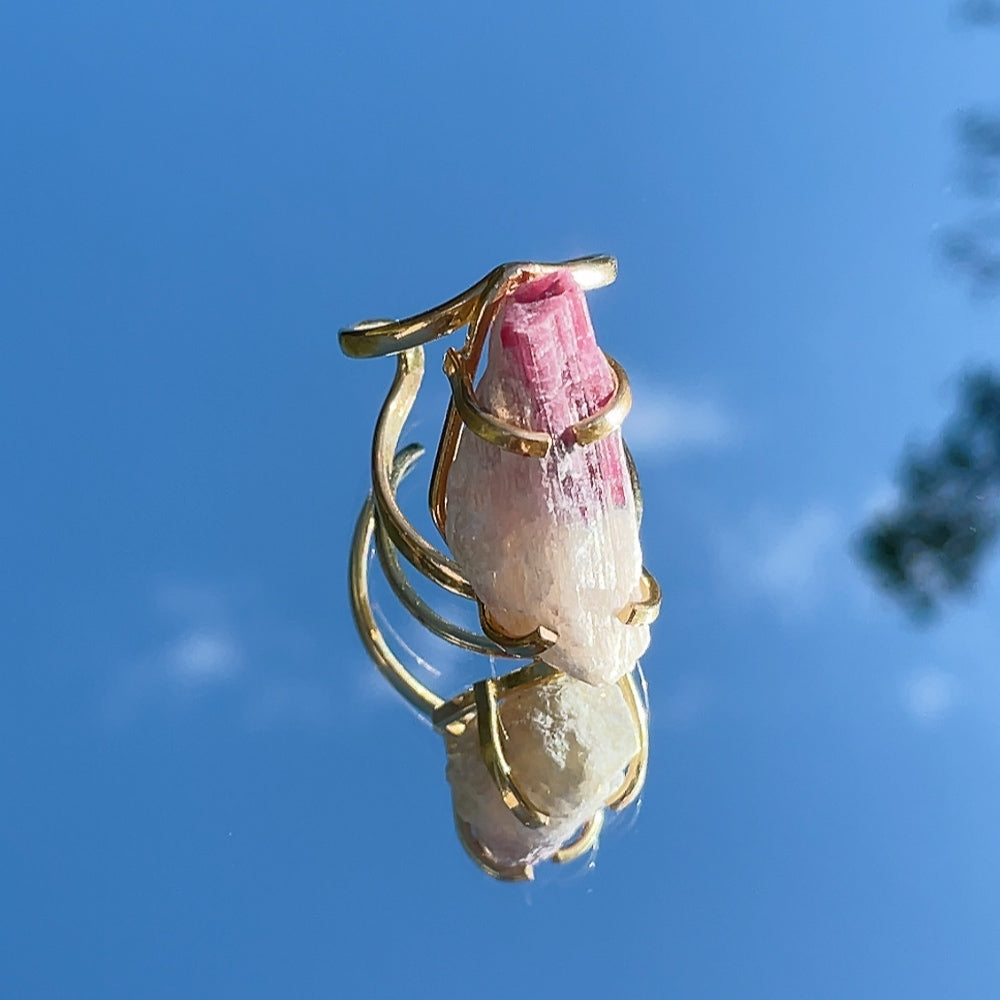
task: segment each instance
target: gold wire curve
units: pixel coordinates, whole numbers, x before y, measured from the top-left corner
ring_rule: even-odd
[[[551,817],[533,804],[516,779],[504,751],[496,684],[493,678],[478,681],[473,687],[476,710],[478,739],[481,757],[506,807],[525,827],[540,828],[549,825]]]
[[[596,812],[592,818],[585,823],[575,837],[554,853],[551,860],[557,863],[566,863],[576,860],[596,846],[604,823],[604,810],[602,809]]]
[[[465,704],[444,722],[440,716],[441,707],[457,707],[456,698],[449,703],[414,677],[387,643],[383,633],[374,616],[369,594],[369,549],[381,526],[373,496],[369,495],[363,506],[353,535],[349,559],[349,590],[352,612],[358,632],[367,651],[380,671],[400,694],[419,712],[428,718],[436,728],[446,730],[453,735],[460,735],[467,726],[460,718],[470,710]],[[555,669],[539,662],[513,672],[499,690],[505,691],[516,685],[529,682],[537,682],[556,673]],[[394,462],[390,480],[390,492],[394,495],[394,488],[424,452],[420,445],[411,445],[401,451]],[[416,616],[429,630],[447,640],[449,631],[463,633],[465,639],[483,641],[451,624],[424,605],[427,614]],[[487,646],[485,655],[515,656],[512,650],[501,648],[497,651]],[[466,693],[471,704],[472,689]]]
[[[612,433],[620,429],[632,406],[632,396],[629,380],[623,367],[612,357],[605,352],[604,356],[613,374],[615,387],[609,400],[591,416],[573,425],[568,429],[578,446],[586,447],[595,443]]]
[[[528,633],[515,637],[506,632],[495,623],[482,601],[477,596],[476,601],[478,609],[480,625],[484,634],[497,645],[507,649],[530,649],[534,651],[531,655],[539,655],[556,644],[559,638],[558,633],[546,626],[540,625]]]
[[[559,676],[559,672],[541,661],[536,661],[500,677],[482,681],[432,711],[432,721],[435,727],[458,736],[472,718],[476,718],[483,759],[505,803],[526,826],[544,826],[551,817],[534,807],[518,785],[506,757],[498,702],[513,690],[548,682]],[[640,691],[646,685],[639,664],[617,682],[635,726],[639,748],[627,766],[620,786],[605,803],[615,811],[620,811],[636,800],[645,782],[649,755],[648,710]],[[480,685],[487,685],[489,689],[480,693]]]
[[[461,421],[470,431],[488,443],[519,456],[541,459],[548,455],[553,445],[553,438],[548,432],[525,430],[503,420],[480,405],[472,385],[474,371],[464,364],[458,351],[450,347],[445,355],[443,368],[451,387],[452,395],[451,402]],[[621,365],[609,355],[605,354],[605,358],[613,374],[614,388],[608,401],[593,414],[567,428],[566,434],[577,446],[586,447],[620,429],[631,407],[632,399],[628,377]]]
[[[617,792],[607,801],[607,805],[615,811],[622,811],[637,799],[644,785],[648,768],[649,741],[648,728],[648,710],[644,705],[632,671],[621,679],[619,685],[623,693],[639,737],[639,749],[628,765],[623,782]],[[641,667],[637,664],[635,671],[644,687],[644,681],[641,674]]]
[[[373,494],[377,512],[377,550],[390,583],[408,610],[424,624],[438,632],[445,640],[477,652],[514,658],[532,657],[553,645],[558,637],[552,630],[538,629],[522,637],[507,636],[498,630],[486,635],[498,649],[492,648],[479,637],[446,622],[419,600],[403,576],[391,548],[398,549],[418,571],[452,593],[471,600],[478,600],[470,584],[455,562],[424,539],[408,520],[399,505],[393,480],[394,456],[404,424],[413,406],[423,378],[424,362],[422,347],[398,354],[396,373],[377,421],[372,448],[372,472]]]
[[[612,283],[617,276],[617,262],[613,256],[596,255],[555,263],[512,262],[498,266],[468,289],[439,306],[403,320],[367,320],[342,329],[339,334],[340,347],[345,354],[354,358],[368,358],[392,354],[418,347],[445,336],[469,324],[481,306],[483,292],[500,279],[518,275],[539,276],[563,269],[569,269],[577,283],[585,290],[592,290]]]
[[[466,427],[483,440],[506,451],[525,457],[536,458],[545,458],[551,449],[553,438],[546,432],[524,430],[502,420],[480,406],[473,389],[470,373],[463,367],[455,350],[450,348],[445,355],[443,368],[451,386],[452,394],[452,404]]]
[[[623,624],[631,626],[652,624],[658,617],[662,601],[662,594],[660,586],[654,576],[643,565],[640,578],[640,587],[642,595],[638,601],[630,602],[619,611],[616,616]]]
[[[403,426],[413,406],[423,378],[424,360],[421,347],[398,354],[396,374],[376,423],[371,456],[373,495],[380,519],[396,548],[423,574],[451,592],[470,599],[475,599],[475,593],[456,563],[427,542],[411,525],[396,501],[390,482],[392,466]]]
[[[393,591],[408,613],[440,638],[463,649],[483,655],[515,659],[529,659],[546,647],[545,642],[519,645],[515,642],[497,643],[487,636],[461,627],[440,615],[420,597],[407,579],[383,522],[376,516],[374,535],[375,547],[383,572]],[[390,488],[394,497],[399,484],[424,452],[423,446],[413,445],[399,453],[390,475]]]
[[[376,511],[373,496],[369,495],[363,506],[353,535],[349,559],[349,591],[353,616],[358,632],[367,651],[379,670],[396,690],[419,712],[430,719],[444,700],[413,677],[386,642],[381,629],[375,619],[369,596],[368,577],[368,555],[375,527]],[[413,462],[419,455],[419,445],[403,451],[398,460],[401,467]]]
[[[432,714],[432,724],[439,730],[445,729],[454,734],[463,732],[468,722],[475,716],[476,706],[474,688],[469,688],[439,706]],[[538,659],[524,666],[494,679],[498,699],[513,690],[531,687],[554,679],[559,673],[556,669]]]

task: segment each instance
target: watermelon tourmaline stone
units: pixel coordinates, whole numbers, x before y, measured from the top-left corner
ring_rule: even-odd
[[[570,441],[569,429],[604,406],[614,393],[615,377],[596,342],[584,294],[566,269],[518,285],[501,306],[489,330],[486,364],[476,392],[481,407],[520,429],[547,432],[555,442],[546,458],[531,458],[501,450],[464,428],[447,484],[446,542],[496,625],[511,636],[525,635],[541,624],[558,633],[558,642],[540,657],[554,667],[590,684],[611,684],[631,669],[649,644],[648,626],[623,624],[615,615],[630,601],[639,599],[642,563],[635,501],[619,431],[585,447]]]

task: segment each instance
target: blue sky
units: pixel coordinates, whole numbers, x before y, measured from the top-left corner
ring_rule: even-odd
[[[936,232],[963,216],[951,130],[958,109],[997,100],[997,36],[957,30],[946,3],[504,4],[40,3],[0,11],[0,376],[2,465],[0,691],[0,983],[9,997],[421,996],[459,978],[486,998],[530,987],[690,998],[992,997],[1000,991],[998,572],[990,567],[978,592],[932,629],[915,629],[870,589],[850,555],[852,533],[886,496],[904,441],[933,433],[948,410],[962,365],[996,358],[996,308],[972,300],[935,255]],[[652,763],[640,811],[607,829],[594,865],[547,871],[532,887],[496,885],[465,860],[452,832],[441,742],[383,687],[352,632],[344,584],[348,536],[365,491],[369,435],[392,367],[340,356],[336,328],[370,315],[407,315],[451,296],[503,260],[617,254],[621,278],[589,298],[600,340],[630,371],[638,397],[629,423],[646,493],[645,550],[666,597],[646,666],[652,697]],[[434,444],[446,393],[432,354],[427,391],[408,438]]]

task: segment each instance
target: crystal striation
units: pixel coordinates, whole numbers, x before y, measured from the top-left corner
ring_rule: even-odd
[[[456,815],[470,825],[477,841],[500,866],[516,866],[548,860],[617,791],[628,763],[640,748],[631,712],[618,685],[595,687],[559,674],[548,683],[514,690],[500,703],[500,716],[505,734],[505,753],[520,788],[532,803],[551,817],[549,825],[533,829],[522,824],[504,803],[482,759],[474,720],[459,737],[447,738],[447,771]]]
[[[525,635],[541,624],[556,632],[560,640],[541,656],[549,664],[591,684],[611,683],[630,670],[649,644],[648,626],[624,624],[615,616],[628,602],[639,598],[642,564],[635,501],[619,431],[583,448],[570,441],[568,430],[603,407],[615,391],[614,374],[596,343],[584,295],[568,271],[562,270],[521,284],[504,302],[490,328],[487,363],[476,390],[480,406],[519,429],[548,432],[555,443],[546,458],[530,458],[504,451],[464,429],[447,484],[445,539],[497,627],[512,636]]]

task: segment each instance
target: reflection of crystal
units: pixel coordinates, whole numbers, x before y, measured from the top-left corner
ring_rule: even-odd
[[[584,448],[566,442],[568,428],[598,411],[614,393],[614,376],[595,339],[583,293],[567,270],[522,283],[506,300],[491,328],[487,366],[476,391],[480,406],[523,430],[546,431],[555,444],[544,460],[505,452],[465,429],[448,479],[446,536],[449,546],[495,624],[508,635],[524,635],[542,624],[558,633],[560,642],[541,656],[546,662],[592,684],[613,682],[633,667],[650,642],[648,626],[622,624],[615,615],[629,602],[640,598],[641,559],[635,503],[621,439],[617,431]]]
[[[475,719],[461,736],[447,738],[447,777],[451,785],[456,816],[468,823],[476,840],[501,867],[535,863],[550,858],[618,790],[624,769],[640,749],[634,722],[620,689],[615,685],[594,687],[561,674],[547,683],[512,690],[501,702],[500,715],[505,735],[505,753],[521,789],[534,806],[552,818],[546,827],[533,828],[523,825],[506,806],[481,756]]]

